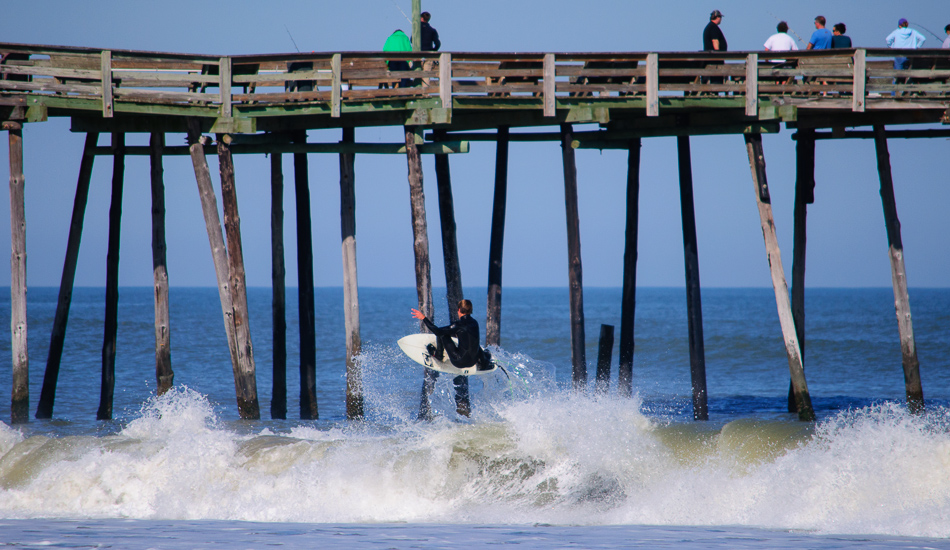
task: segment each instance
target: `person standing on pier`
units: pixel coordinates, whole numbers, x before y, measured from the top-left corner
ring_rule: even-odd
[[[421,13],[421,41],[420,48],[422,52],[433,51],[439,51],[441,44],[437,30],[430,25],[431,14],[428,12]],[[423,62],[423,71],[429,71],[433,70],[437,63],[435,59],[425,59]],[[430,78],[426,77],[421,80],[427,87],[430,83]]]
[[[917,49],[921,47],[926,40],[924,36],[914,29],[909,28],[909,24],[907,19],[901,18],[898,23],[898,28],[887,36],[886,41],[888,48],[901,49]],[[894,58],[894,70],[904,70],[909,68],[910,62],[908,58],[903,56]]]
[[[814,24],[816,29],[810,38],[807,48],[809,50],[819,50],[831,48],[833,33],[826,28],[826,18],[820,15],[815,18]]]
[[[776,26],[777,32],[768,38],[764,45],[765,51],[785,51],[798,50],[798,47],[796,43],[787,33],[789,27],[785,21],[782,21]]]
[[[833,34],[831,46],[832,49],[843,48],[852,48],[852,40],[845,34],[846,30],[846,25],[842,22],[833,26]]]
[[[950,49],[950,24],[949,24],[945,26],[945,33],[949,36],[943,41],[942,46],[943,49]]]
[[[397,29],[388,37],[383,47],[383,52],[412,52],[412,47],[411,42],[408,36],[401,29]],[[409,62],[405,60],[391,60],[386,63],[390,71],[410,71]],[[411,85],[411,79],[407,78],[400,79],[399,87],[407,87]]]
[[[727,42],[723,33],[719,26],[722,20],[723,14],[718,10],[713,10],[710,15],[710,21],[705,28],[703,34],[703,51],[728,51]]]

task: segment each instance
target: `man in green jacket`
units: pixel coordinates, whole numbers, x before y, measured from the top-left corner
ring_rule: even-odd
[[[412,45],[410,39],[401,29],[396,29],[387,39],[383,47],[383,52],[412,52]],[[386,62],[390,71],[410,71],[409,62],[404,60],[394,60]],[[411,79],[407,78],[400,79],[399,87],[407,87],[411,86]]]

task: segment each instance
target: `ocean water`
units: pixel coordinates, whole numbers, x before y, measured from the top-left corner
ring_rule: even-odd
[[[10,426],[8,407],[0,411],[0,544],[15,548],[193,548],[228,547],[451,548],[513,545],[523,548],[950,548],[950,290],[911,289],[911,304],[926,405],[925,415],[906,413],[900,350],[891,289],[809,289],[806,299],[806,375],[819,421],[803,424],[786,411],[788,370],[772,289],[702,289],[710,421],[692,421],[684,289],[638,289],[633,398],[616,396],[616,347],[610,391],[603,395],[592,390],[600,324],[620,325],[620,289],[584,289],[590,390],[572,392],[567,289],[504,289],[501,347],[493,350],[509,371],[471,379],[472,418],[457,416],[451,379],[440,377],[432,398],[435,420],[416,421],[423,370],[399,353],[395,339],[419,329],[408,310],[415,305],[415,289],[360,289],[366,419],[346,421],[342,290],[316,289],[318,421],[299,421],[296,293],[288,292],[288,420],[271,420],[271,290],[248,290],[262,421],[244,421],[237,418],[232,375],[216,288],[172,289],[170,300],[175,390],[156,398],[151,288],[121,288],[114,421],[96,421],[101,360],[104,290],[75,290],[53,419]],[[39,398],[57,289],[30,289],[31,410]],[[10,396],[10,369],[2,368],[0,395]],[[437,299],[436,322],[446,323],[448,307]],[[9,292],[0,295],[0,310],[8,322]],[[484,327],[484,300],[475,300],[477,318]],[[0,347],[9,359],[9,338]]]

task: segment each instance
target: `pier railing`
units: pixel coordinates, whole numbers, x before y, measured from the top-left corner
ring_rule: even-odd
[[[339,117],[345,112],[373,110],[381,102],[426,100],[426,108],[478,107],[487,102],[540,109],[552,117],[559,105],[583,103],[645,109],[646,116],[658,116],[663,99],[674,97],[713,98],[717,97],[744,98],[746,116],[756,116],[760,99],[782,96],[815,108],[849,109],[858,113],[879,103],[893,108],[895,100],[946,103],[950,98],[950,52],[943,50],[852,49],[797,52],[668,53],[413,53],[352,52],[238,56],[214,56],[42,46],[0,43],[0,105],[19,105],[35,109],[100,110],[105,118],[118,112],[230,117],[273,116],[288,108]],[[894,57],[908,57],[909,69],[894,70]],[[393,70],[390,61],[409,61],[410,70]]]

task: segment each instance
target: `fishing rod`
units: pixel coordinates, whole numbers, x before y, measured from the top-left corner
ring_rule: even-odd
[[[286,24],[284,24],[286,30],[298,54],[300,51],[295,41]]]
[[[410,19],[396,2],[395,0],[390,0],[397,9],[404,17],[411,25],[413,23],[411,19]]]
[[[922,29],[934,36],[938,41],[942,41],[943,39],[944,38],[931,31],[925,27],[917,23],[913,22],[909,22],[909,24],[913,25]]]
[[[792,33],[802,44],[806,44],[807,42],[790,27],[789,27],[788,31]],[[778,21],[781,22],[783,21],[777,17],[777,16],[770,12],[769,13],[770,15]]]

